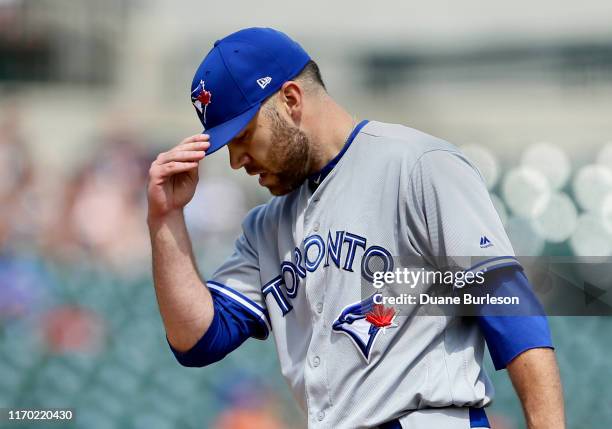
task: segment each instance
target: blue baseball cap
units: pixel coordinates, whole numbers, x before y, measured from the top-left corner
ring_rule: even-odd
[[[233,139],[250,121],[256,114],[264,100],[279,90],[282,84],[298,75],[310,60],[309,56],[299,44],[280,31],[269,28],[248,28],[236,32],[216,42],[196,71],[191,86],[191,99],[206,134],[210,135],[210,147],[206,150],[207,155],[216,151]]]

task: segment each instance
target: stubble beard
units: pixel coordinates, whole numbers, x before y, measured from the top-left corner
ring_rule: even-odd
[[[275,184],[268,186],[269,191],[276,196],[288,194],[302,185],[309,175],[312,162],[312,147],[310,139],[303,131],[284,120],[274,108],[265,114],[268,114],[272,122],[272,143],[270,151],[270,163],[273,169],[271,172],[277,180]]]

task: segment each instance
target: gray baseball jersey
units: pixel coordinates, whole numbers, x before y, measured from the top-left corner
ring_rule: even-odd
[[[456,147],[440,139],[400,125],[369,122],[362,126],[335,166],[314,191],[306,183],[293,192],[252,210],[243,223],[243,235],[236,241],[235,252],[213,275],[207,286],[241,303],[260,319],[264,337],[273,332],[282,372],[297,400],[307,412],[309,428],[368,428],[398,417],[404,428],[471,428],[467,407],[485,407],[492,399],[493,389],[482,367],[484,340],[476,324],[468,319],[448,316],[425,316],[414,314],[398,318],[387,328],[379,328],[359,310],[365,299],[361,294],[361,281],[369,276],[368,268],[374,260],[388,268],[394,255],[421,257],[435,265],[441,256],[480,256],[479,269],[490,269],[518,263],[480,174]]]

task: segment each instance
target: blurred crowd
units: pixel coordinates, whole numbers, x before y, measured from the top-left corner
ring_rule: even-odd
[[[143,227],[144,213],[144,193],[146,177],[150,156],[132,133],[120,130],[110,130],[100,138],[96,145],[95,157],[86,160],[73,171],[61,172],[48,172],[34,157],[22,134],[19,110],[14,106],[2,117],[0,125],[0,169],[2,176],[0,191],[0,200],[3,208],[0,220],[0,247],[4,254],[35,253],[48,260],[63,264],[78,265],[90,261],[103,268],[126,273],[143,269],[142,263],[147,255],[147,238]]]
[[[38,339],[44,353],[58,354],[76,352],[97,353],[103,350],[106,321],[90,307],[79,302],[78,295],[68,300],[63,290],[64,284],[80,284],[80,288],[101,286],[93,280],[96,272],[111,279],[115,277],[127,279],[141,277],[148,271],[148,240],[144,223],[144,194],[147,166],[150,157],[138,142],[135,135],[117,128],[100,136],[94,156],[81,162],[76,169],[52,170],[33,150],[23,134],[22,116],[18,103],[7,105],[0,116],[0,282],[0,333],[14,324],[26,323],[23,333]]]

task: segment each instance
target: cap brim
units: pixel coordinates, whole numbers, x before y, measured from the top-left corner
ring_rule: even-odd
[[[210,155],[224,146],[232,140],[236,135],[242,131],[255,115],[261,107],[261,103],[257,103],[257,104],[241,114],[221,124],[209,129],[206,129],[201,133],[209,135],[210,139],[210,147],[205,151],[206,155]]]

